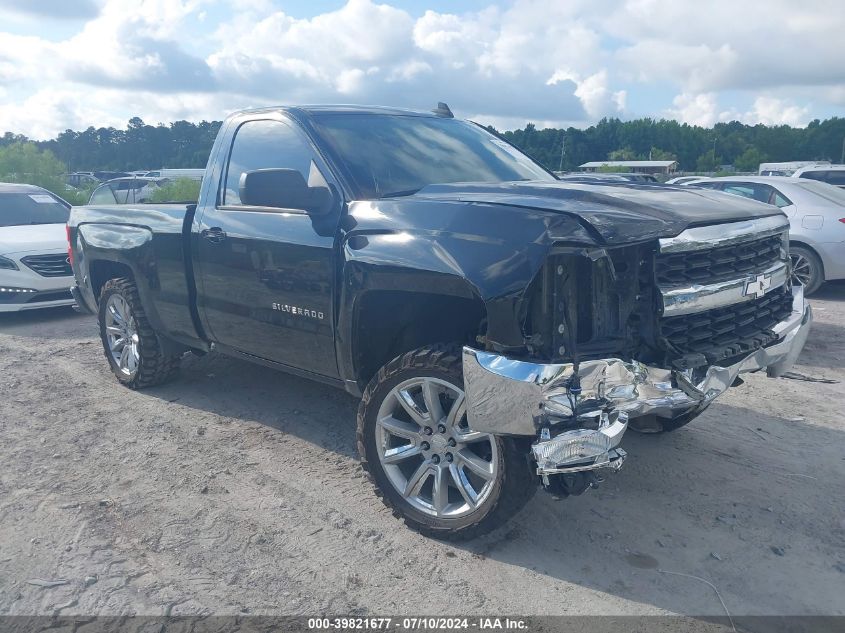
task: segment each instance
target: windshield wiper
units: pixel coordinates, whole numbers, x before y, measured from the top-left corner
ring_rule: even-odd
[[[397,191],[379,195],[379,198],[388,198],[409,196],[414,194],[418,192],[421,188],[412,189],[401,191]]]

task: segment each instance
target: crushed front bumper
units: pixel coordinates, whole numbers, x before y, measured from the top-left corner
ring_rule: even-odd
[[[541,437],[534,449],[535,457],[539,457],[538,447],[545,441],[576,441],[571,430],[552,438],[555,425],[576,416],[593,430],[592,434],[581,433],[579,442],[571,446],[572,459],[564,460],[569,465],[577,464],[578,445],[582,448],[580,457],[613,463],[611,451],[618,446],[625,429],[620,427],[627,419],[651,414],[666,418],[703,410],[732,384],[740,373],[766,369],[769,376],[776,377],[789,370],[804,346],[812,319],[811,308],[804,298],[802,286],[793,288],[793,308],[790,317],[773,328],[779,339],[775,343],[751,353],[742,360],[728,367],[712,366],[696,379],[691,372],[649,366],[639,362],[614,359],[582,361],[578,369],[580,393],[574,394],[570,388],[573,371],[573,364],[539,364],[517,360],[467,347],[463,347],[463,362],[468,420],[473,430],[500,435]],[[614,421],[600,418],[601,412],[616,412],[619,417]],[[552,469],[554,460],[546,460],[547,467]]]

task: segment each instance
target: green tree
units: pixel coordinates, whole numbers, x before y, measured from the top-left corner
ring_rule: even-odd
[[[715,157],[712,150],[700,155],[696,162],[696,171],[701,172],[714,172],[720,163],[721,157]]]
[[[626,121],[608,117],[583,129],[538,129],[530,122],[523,129],[501,132],[501,136],[518,147],[548,168],[572,170],[585,162],[606,159],[636,159],[677,160],[681,170],[690,171],[697,169],[700,157],[709,152],[712,158],[702,160],[702,166],[713,167],[722,162],[748,167],[753,160],[749,150],[754,149],[766,160],[777,161],[800,160],[841,160],[845,134],[845,117],[834,117],[830,119],[811,121],[805,129],[786,126],[747,125],[737,121],[716,124],[710,129],[674,121],[646,118]],[[66,172],[107,169],[123,171],[164,168],[204,167],[221,122],[178,121],[168,124],[151,125],[134,116],[123,129],[93,127],[80,131],[66,130],[51,140],[35,142],[39,149],[51,151],[63,165]],[[30,141],[26,137],[11,131],[0,131],[0,148]],[[714,142],[720,160],[712,161]]]
[[[608,153],[608,159],[614,161],[635,160],[639,160],[640,156],[630,147],[625,147],[620,149],[615,150]]]
[[[63,165],[50,151],[40,150],[33,142],[18,142],[4,147],[0,147],[0,181],[31,184],[43,187],[61,196],[64,192]]]
[[[631,171],[629,167],[617,166],[603,164],[596,169],[597,172],[602,173],[626,173]]]
[[[735,159],[733,164],[738,171],[743,172],[757,172],[760,164],[766,160],[765,156],[757,148],[752,146],[747,148],[742,154]]]
[[[665,160],[669,160],[676,161],[679,159],[675,153],[653,146],[649,153],[649,160],[660,161]]]
[[[200,181],[185,178],[181,178],[170,182],[155,190],[150,197],[150,201],[159,203],[176,202],[192,203],[198,200],[201,185]]]

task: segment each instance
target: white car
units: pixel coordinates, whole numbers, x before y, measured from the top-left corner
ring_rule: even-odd
[[[131,176],[112,179],[105,182],[94,189],[89,199],[88,205],[107,205],[144,203],[149,201],[156,189],[168,183],[168,179],[144,177],[137,177]]]
[[[0,183],[0,312],[7,312],[57,306],[69,306],[74,304],[70,289],[73,279],[68,253],[66,225],[70,210],[70,204],[46,190],[32,185]]]
[[[683,176],[677,177],[667,180],[664,184],[671,185],[681,185],[692,181],[699,180],[703,177],[700,176]]]
[[[792,175],[793,178],[798,178],[809,179],[827,183],[841,188],[845,188],[845,165],[831,165],[815,165],[804,167],[795,171]]]
[[[687,183],[684,186],[704,187],[750,198],[781,208],[790,219],[790,254],[793,266],[793,278],[803,284],[807,294],[814,292],[824,281],[845,279],[845,190],[810,179],[780,176],[735,176],[733,177],[706,178]]]

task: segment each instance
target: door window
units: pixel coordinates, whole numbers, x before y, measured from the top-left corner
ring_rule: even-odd
[[[240,180],[243,173],[260,169],[275,168],[296,169],[309,184],[314,183],[316,167],[313,162],[314,152],[302,134],[286,123],[274,120],[258,120],[244,123],[238,130],[235,136],[229,160],[222,200],[224,206],[242,206],[239,193]]]
[[[94,205],[109,204],[115,204],[116,200],[111,188],[109,185],[102,185],[94,191],[88,203]]]
[[[724,192],[739,195],[765,203],[770,203],[772,189],[767,185],[752,183],[731,183],[724,186]]]
[[[802,178],[816,180],[824,182],[826,181],[826,176],[827,172],[819,170],[820,171],[809,171],[801,173],[800,176]]]
[[[839,187],[845,186],[845,170],[832,170],[827,173],[825,182]]]
[[[774,193],[773,204],[780,208],[786,207],[792,205],[792,202],[785,196],[781,193],[775,189]]]

